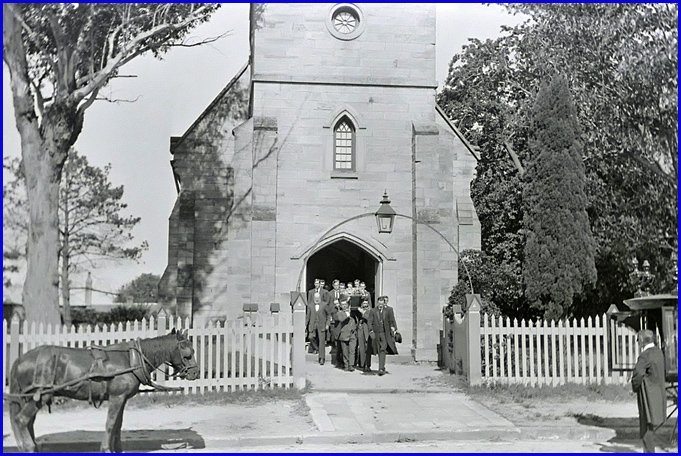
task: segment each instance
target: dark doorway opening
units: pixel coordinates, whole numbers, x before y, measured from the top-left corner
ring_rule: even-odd
[[[315,278],[325,279],[328,290],[332,288],[332,280],[337,279],[345,283],[358,279],[365,282],[367,290],[371,293],[372,301],[375,300],[375,292],[377,285],[379,264],[378,260],[364,249],[356,244],[347,240],[341,239],[324,247],[311,256],[307,262],[306,285],[308,289],[313,288]]]

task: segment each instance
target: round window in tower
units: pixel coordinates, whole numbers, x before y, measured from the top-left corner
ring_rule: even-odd
[[[335,13],[333,19],[333,24],[335,29],[339,32],[345,34],[349,34],[355,31],[355,30],[359,24],[359,19],[351,9],[347,8],[339,8]]]
[[[332,35],[337,38],[343,40],[351,40],[357,38],[362,32],[364,27],[364,23],[361,10],[356,5],[344,3],[333,5],[330,10],[327,19],[327,28]]]

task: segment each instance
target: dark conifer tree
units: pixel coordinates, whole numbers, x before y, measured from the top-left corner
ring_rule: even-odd
[[[531,305],[543,313],[545,318],[558,318],[571,314],[573,298],[591,287],[596,281],[595,253],[596,249],[586,209],[587,205],[585,168],[582,159],[582,145],[579,138],[579,127],[574,106],[566,79],[561,76],[556,76],[539,90],[532,111],[532,132],[529,144],[531,161],[527,171],[523,193],[524,225],[526,236],[523,276],[526,288],[526,296]]]

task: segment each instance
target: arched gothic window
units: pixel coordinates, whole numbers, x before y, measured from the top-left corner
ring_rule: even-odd
[[[353,125],[346,116],[339,120],[334,129],[334,169],[339,170],[355,170],[355,130]]]

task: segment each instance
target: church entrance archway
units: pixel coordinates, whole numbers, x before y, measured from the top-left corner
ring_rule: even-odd
[[[315,278],[325,279],[328,289],[332,289],[332,280],[337,279],[345,283],[358,279],[365,282],[367,290],[371,293],[372,301],[375,301],[376,291],[381,290],[380,283],[380,260],[359,245],[346,239],[340,239],[323,247],[316,252],[307,260],[306,275],[306,290],[313,287]]]

